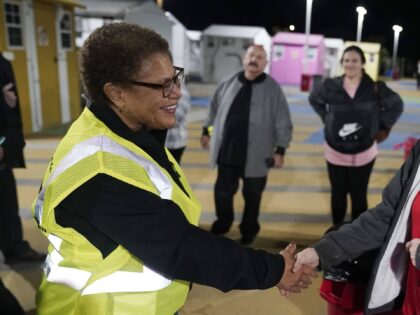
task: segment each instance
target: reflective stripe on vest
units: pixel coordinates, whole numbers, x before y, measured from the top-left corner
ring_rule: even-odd
[[[143,157],[138,155],[114,141],[104,136],[98,136],[89,139],[78,144],[65,156],[49,177],[39,194],[35,203],[35,217],[40,226],[42,223],[42,218],[45,192],[50,182],[52,181],[67,169],[89,156],[101,151],[119,155],[135,162],[147,171],[151,180],[154,184],[162,199],[171,199],[172,191],[172,187],[171,183],[165,175],[154,163]]]
[[[90,272],[76,268],[62,267],[58,264],[64,259],[59,251],[61,245],[62,239],[54,235],[50,234],[47,236],[54,248],[47,257],[44,270],[48,281],[55,283],[65,284],[74,289],[80,291],[82,295],[115,292],[146,292],[159,290],[169,285],[172,281],[143,265],[143,272],[135,272],[117,271],[94,282],[85,288],[86,284],[91,276]],[[35,217],[41,225],[44,203],[44,197],[48,186],[52,181],[69,168],[84,159],[100,151],[115,154],[133,161],[146,170],[150,178],[162,199],[171,199],[172,191],[172,184],[160,168],[156,166],[153,162],[133,152],[120,144],[105,136],[98,136],[89,139],[78,144],[61,160],[59,164],[50,175],[42,189],[38,195],[35,206]]]
[[[143,265],[143,272],[139,273],[134,272],[118,271],[99,279],[88,286],[81,292],[81,295],[86,295],[99,293],[122,292],[140,292],[157,291],[171,284],[171,280],[164,277]]]
[[[46,279],[50,282],[57,283],[66,285],[76,290],[81,291],[81,295],[85,295],[101,293],[122,292],[146,292],[159,290],[171,284],[170,280],[153,271],[145,266],[143,266],[143,272],[132,272],[118,271],[99,279],[83,289],[91,276],[90,272],[75,268],[63,267],[58,265],[63,259],[59,252],[62,240],[55,235],[49,234],[48,238],[55,249],[47,256],[44,269]]]
[[[91,273],[87,271],[81,270],[76,268],[62,267],[58,264],[65,259],[60,255],[59,250],[61,245],[62,239],[49,233],[48,238],[54,248],[48,255],[46,259],[45,264],[44,270],[46,278],[49,282],[57,283],[66,285],[74,289],[79,291],[85,286],[91,275]]]

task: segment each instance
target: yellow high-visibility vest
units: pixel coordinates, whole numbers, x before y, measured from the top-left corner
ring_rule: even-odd
[[[41,189],[32,207],[34,216],[40,229],[47,237],[50,243],[42,281],[36,297],[38,315],[68,315],[72,314],[101,315],[113,314],[122,315],[140,314],[145,315],[172,315],[184,304],[189,288],[188,282],[172,279],[168,279],[143,263],[120,245],[104,259],[100,251],[75,229],[61,226],[55,220],[54,208],[70,194],[84,183],[99,173],[105,174],[174,202],[179,206],[190,223],[197,226],[201,209],[182,171],[171,155],[167,153],[180,176],[180,180],[189,196],[176,184],[166,170],[158,165],[147,153],[129,141],[115,134],[86,107],[84,112],[72,126],[57,148],[44,177]]]

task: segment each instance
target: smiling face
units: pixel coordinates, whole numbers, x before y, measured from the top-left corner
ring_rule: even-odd
[[[354,78],[361,77],[363,72],[364,63],[363,63],[361,55],[358,52],[351,50],[344,53],[342,59],[342,65],[344,70],[344,74],[349,78]]]
[[[248,49],[246,53],[243,58],[243,62],[245,73],[248,79],[253,79],[257,77],[262,74],[267,63],[267,59],[265,51],[262,46],[255,45],[251,45]],[[247,76],[251,76],[253,78],[250,78]]]
[[[131,85],[126,88],[121,88],[108,82],[103,89],[107,90],[106,85],[110,84],[108,93],[106,93],[115,106],[111,106],[117,114],[128,126],[131,130],[148,129],[159,130],[171,128],[176,122],[175,114],[177,103],[181,95],[181,88],[175,85],[171,93],[168,97],[163,97],[162,89],[157,89],[144,86]],[[152,55],[142,63],[142,68],[132,80],[157,84],[164,84],[172,80],[175,74],[175,70],[170,58],[165,54],[156,53]]]

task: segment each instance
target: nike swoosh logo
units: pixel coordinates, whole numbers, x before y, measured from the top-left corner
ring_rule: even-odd
[[[360,129],[361,129],[361,126],[356,126],[356,127],[349,129],[345,129],[344,127],[338,131],[340,132],[338,133],[340,137],[345,137],[353,133],[354,133]]]

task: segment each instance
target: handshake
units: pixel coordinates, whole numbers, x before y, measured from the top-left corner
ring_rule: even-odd
[[[277,286],[282,296],[287,297],[291,294],[301,292],[301,290],[307,288],[312,283],[311,278],[318,277],[315,269],[319,264],[319,258],[316,252],[313,248],[308,248],[296,254],[296,244],[289,244],[285,249],[279,253],[284,257],[285,264],[284,273]]]

